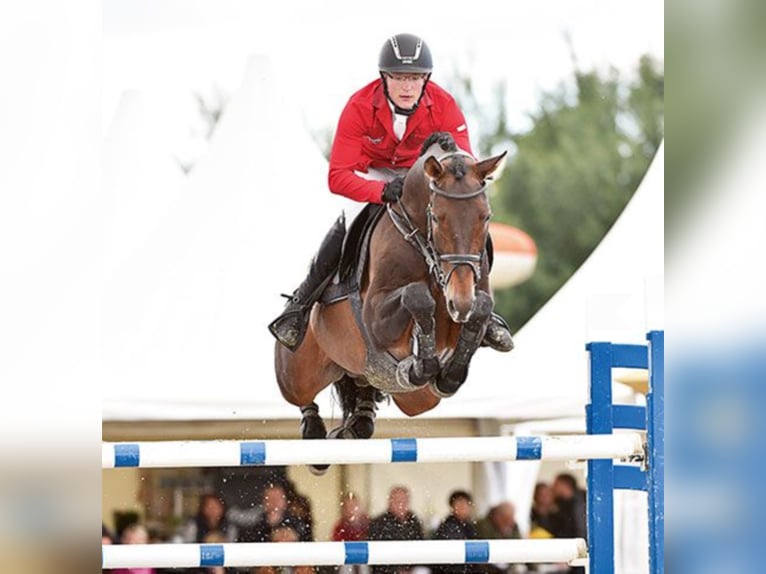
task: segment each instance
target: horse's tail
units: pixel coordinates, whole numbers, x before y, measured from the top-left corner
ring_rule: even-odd
[[[342,409],[344,420],[353,414],[357,407],[357,400],[367,401],[372,400],[376,404],[385,400],[385,395],[379,390],[367,385],[358,385],[355,380],[348,376],[343,376],[340,380],[334,383],[336,397]]]

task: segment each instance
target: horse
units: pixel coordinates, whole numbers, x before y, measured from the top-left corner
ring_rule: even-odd
[[[482,161],[458,149],[450,137],[445,143],[444,132],[435,132],[424,143],[420,157],[407,172],[400,201],[386,206],[361,251],[363,259],[358,266],[356,287],[346,299],[329,304],[318,302],[312,309],[308,328],[302,344],[293,351],[276,342],[275,371],[282,397],[302,411],[301,431],[303,439],[344,438],[370,438],[373,434],[377,405],[387,394],[404,414],[414,417],[436,407],[442,399],[454,395],[467,378],[469,362],[480,345],[494,305],[489,286],[488,228],[491,214],[487,188],[506,152]],[[334,384],[343,412],[343,423],[329,434],[314,400],[319,393]],[[328,467],[318,466],[310,469],[318,475]]]

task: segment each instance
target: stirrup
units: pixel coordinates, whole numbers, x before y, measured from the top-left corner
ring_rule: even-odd
[[[305,336],[307,329],[310,316],[309,309],[304,307],[285,312],[278,317],[268,325],[268,329],[278,342],[293,352],[299,347]]]

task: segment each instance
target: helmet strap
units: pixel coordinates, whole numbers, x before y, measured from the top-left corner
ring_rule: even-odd
[[[380,74],[382,80],[385,96],[394,108],[395,113],[406,116],[411,116],[417,109],[422,98],[431,75],[430,72],[426,77],[421,92],[417,100],[411,109],[404,109],[399,107],[391,98],[388,90],[387,79],[385,73],[381,71]]]

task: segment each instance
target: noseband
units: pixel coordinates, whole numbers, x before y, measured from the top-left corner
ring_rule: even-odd
[[[406,210],[400,200],[396,200],[402,214],[396,212],[390,203],[386,203],[386,209],[393,223],[405,239],[420,252],[429,268],[429,272],[443,291],[449,282],[452,275],[459,266],[465,265],[471,268],[476,284],[482,278],[481,263],[485,250],[477,254],[441,253],[436,249],[433,239],[433,199],[437,195],[453,200],[462,200],[471,199],[480,195],[486,194],[487,184],[483,183],[479,189],[467,194],[456,194],[448,192],[437,187],[433,180],[429,180],[431,195],[426,211],[427,221],[427,235],[425,239],[413,224]],[[442,156],[439,161],[458,155],[473,156],[461,151]],[[450,265],[449,271],[445,274],[442,269],[442,264]]]

